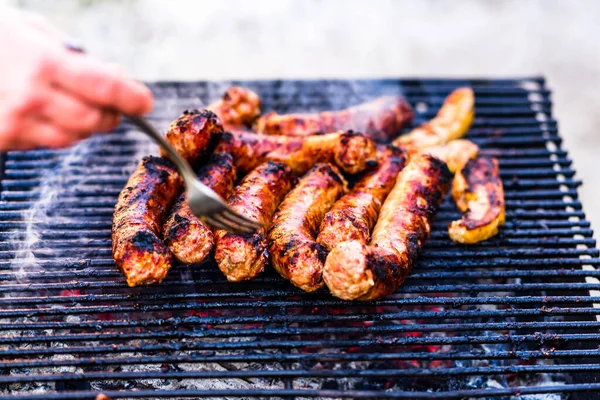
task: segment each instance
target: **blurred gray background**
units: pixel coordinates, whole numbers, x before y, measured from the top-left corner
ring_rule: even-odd
[[[580,190],[587,214],[595,229],[600,229],[600,209],[595,209],[595,200],[600,198],[600,165],[595,165],[600,147],[600,121],[598,89],[600,82],[600,0],[458,0],[218,0],[208,1],[188,0],[0,0],[0,4],[12,5],[41,13],[61,28],[82,41],[92,54],[124,66],[132,76],[144,80],[176,80],[276,78],[470,76],[492,77],[534,75],[545,75],[554,94],[555,115],[579,176],[586,183]]]

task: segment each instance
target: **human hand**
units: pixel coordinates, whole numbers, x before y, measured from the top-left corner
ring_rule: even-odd
[[[120,114],[143,115],[152,109],[152,94],[144,85],[126,77],[119,69],[88,56],[70,51],[65,47],[68,37],[39,16],[10,9],[0,11],[0,128],[0,150],[29,149],[39,147],[65,147],[96,132],[113,130],[119,123]]]

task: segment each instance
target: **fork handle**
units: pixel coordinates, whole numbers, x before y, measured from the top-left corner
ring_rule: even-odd
[[[184,159],[181,156],[163,136],[157,131],[144,119],[135,116],[125,115],[128,120],[153,139],[160,145],[162,149],[166,151],[168,156],[176,165],[180,173],[186,182],[190,179],[195,179],[195,175],[188,162]]]

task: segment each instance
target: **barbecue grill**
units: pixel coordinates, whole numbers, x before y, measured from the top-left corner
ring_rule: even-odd
[[[447,93],[460,86],[472,86],[476,95],[476,119],[468,136],[486,154],[498,157],[506,194],[506,225],[497,237],[477,245],[459,246],[449,241],[446,226],[460,215],[448,197],[441,208],[430,239],[412,274],[394,296],[371,303],[349,303],[334,298],[324,291],[310,295],[298,290],[271,271],[248,283],[228,283],[213,263],[174,267],[163,285],[129,288],[111,258],[110,227],[115,200],[139,158],[157,148],[126,124],[111,134],[94,137],[70,149],[6,153],[2,161],[0,216],[0,400],[15,394],[24,399],[95,399],[100,392],[114,399],[221,398],[458,398],[585,399],[598,398],[600,365],[600,308],[599,254],[576,191],[578,185],[552,115],[550,93],[543,78],[495,80],[427,79],[340,81],[167,82],[151,84],[157,107],[150,119],[163,130],[184,108],[196,108],[213,100],[230,84],[245,85],[260,94],[265,109],[281,113],[342,108],[385,94],[403,94],[416,109],[415,125],[433,117]]]

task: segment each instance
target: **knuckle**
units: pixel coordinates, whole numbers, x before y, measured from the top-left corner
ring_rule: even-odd
[[[91,131],[99,127],[99,126],[102,121],[102,114],[100,110],[96,109],[91,109],[81,113],[81,115],[77,118],[80,122],[81,128],[87,131]]]
[[[98,98],[105,106],[112,105],[116,102],[117,97],[119,88],[118,81],[112,77],[104,76],[97,80],[96,84],[94,85],[94,89]]]
[[[44,145],[48,147],[54,148],[58,148],[67,146],[71,144],[74,140],[71,136],[67,134],[67,133],[55,128],[52,128],[47,131],[45,136]]]

